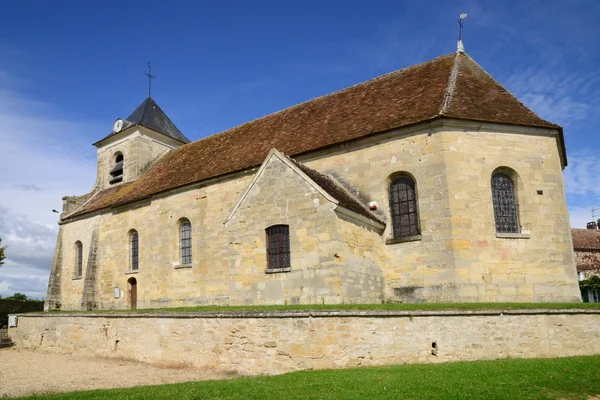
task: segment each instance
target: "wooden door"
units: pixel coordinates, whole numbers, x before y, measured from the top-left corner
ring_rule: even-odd
[[[130,278],[128,281],[129,296],[131,309],[136,309],[137,307],[137,282],[135,278]]]

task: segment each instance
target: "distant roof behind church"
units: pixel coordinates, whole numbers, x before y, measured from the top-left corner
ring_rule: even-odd
[[[184,143],[190,143],[189,139],[183,135],[180,131],[156,103],[153,98],[149,96],[125,119],[125,128],[135,125],[140,125],[175,139]],[[112,134],[108,136],[109,138]]]
[[[600,230],[594,229],[584,229],[572,228],[571,231],[572,232],[573,246],[575,250],[596,250],[600,251]]]
[[[161,158],[140,178],[108,196],[99,202],[94,199],[75,214],[82,214],[110,206],[126,203],[181,186],[260,165],[270,150],[275,148],[288,155],[294,156],[325,147],[437,118],[451,118],[555,129],[559,131],[560,144],[563,148],[563,161],[566,166],[562,128],[542,119],[524,105],[495,80],[465,53],[452,53],[423,63],[390,73],[340,91],[311,100],[174,149]],[[140,108],[148,107],[143,104],[131,116],[143,113]]]

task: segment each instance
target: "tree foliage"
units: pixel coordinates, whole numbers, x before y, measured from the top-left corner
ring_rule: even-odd
[[[17,300],[24,301],[29,300],[27,296],[27,295],[24,294],[19,292],[15,292],[12,296],[5,298],[8,300]]]
[[[1,267],[4,263],[5,255],[5,249],[8,247],[6,246],[2,247],[2,240],[0,237],[0,265]]]
[[[596,275],[595,275],[590,278],[579,282],[579,285],[581,289],[600,289],[600,277]]]

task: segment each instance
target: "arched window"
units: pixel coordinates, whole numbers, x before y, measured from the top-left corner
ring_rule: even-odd
[[[180,222],[180,260],[181,264],[192,264],[192,256],[191,223],[185,219]]]
[[[501,233],[519,233],[520,229],[518,220],[514,184],[511,178],[505,174],[500,172],[492,174],[491,183],[495,222],[496,228],[496,232]]]
[[[114,163],[113,167],[110,172],[111,177],[110,184],[121,182],[123,180],[124,158],[123,153],[117,152],[114,157]]]
[[[290,250],[289,225],[274,225],[266,229],[267,239],[267,269],[291,268],[290,257]]]
[[[392,221],[392,232],[394,238],[398,238],[419,235],[419,222],[416,199],[415,183],[411,178],[404,176],[394,179],[390,185],[390,209]]]
[[[137,231],[133,230],[130,234],[130,270],[138,270],[139,266],[139,237]]]
[[[75,259],[76,265],[75,263],[76,268],[75,269],[76,277],[82,277],[83,261],[83,250],[82,243],[78,240],[75,244]]]

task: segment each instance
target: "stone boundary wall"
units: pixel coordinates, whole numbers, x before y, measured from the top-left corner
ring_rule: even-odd
[[[170,365],[191,365],[223,371],[233,371],[244,374],[274,374],[298,370],[412,363],[429,363],[509,358],[560,357],[600,354],[600,310],[537,309],[531,310],[384,311],[288,311],[284,312],[192,313],[163,312],[151,313],[44,313],[19,315],[18,327],[9,329],[9,335],[19,349],[31,349],[59,353],[73,353],[90,356],[115,357]]]

